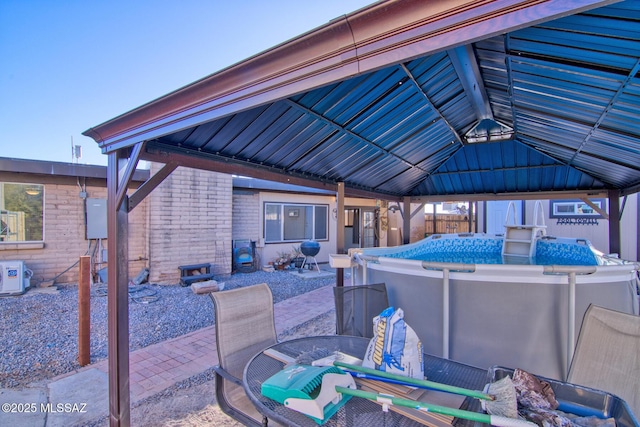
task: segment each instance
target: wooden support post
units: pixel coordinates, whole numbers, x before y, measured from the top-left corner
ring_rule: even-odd
[[[79,263],[78,296],[78,320],[79,324],[78,331],[78,361],[81,367],[90,364],[90,263],[90,256],[81,256]]]

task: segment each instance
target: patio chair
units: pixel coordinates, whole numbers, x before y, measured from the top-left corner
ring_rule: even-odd
[[[615,311],[594,305],[590,305],[585,314],[577,342],[568,377],[569,382],[597,389],[611,393],[626,401],[637,416],[640,412],[640,316]]]
[[[334,294],[336,314],[336,333],[339,335],[348,335],[359,336],[369,338],[373,338],[373,326],[372,319],[389,306],[385,283],[378,284],[334,287]]]
[[[274,318],[273,294],[267,284],[262,284],[211,293],[215,311],[215,326],[219,364],[214,367],[216,384],[216,399],[222,411],[247,426],[267,426],[267,419],[258,412],[246,395],[242,385],[243,369],[253,355],[277,342]]]

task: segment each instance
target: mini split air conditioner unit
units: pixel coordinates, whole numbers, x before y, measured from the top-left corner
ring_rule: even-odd
[[[16,295],[23,294],[30,285],[30,280],[32,273],[30,269],[25,269],[23,261],[0,261],[0,295]]]

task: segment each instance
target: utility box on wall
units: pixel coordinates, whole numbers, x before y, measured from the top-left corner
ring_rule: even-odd
[[[86,239],[107,239],[107,199],[102,199],[88,198],[85,200],[86,208]]]

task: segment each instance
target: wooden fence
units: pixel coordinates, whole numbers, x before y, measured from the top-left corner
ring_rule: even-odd
[[[469,214],[437,214],[435,220],[433,214],[425,214],[425,236],[436,234],[459,233],[475,232],[475,214],[471,219],[472,223],[470,229]]]

